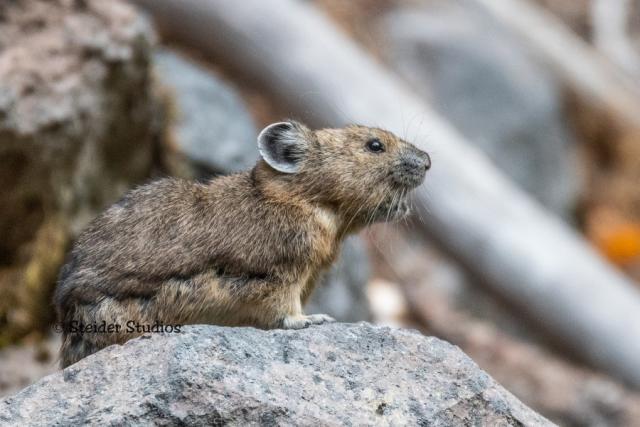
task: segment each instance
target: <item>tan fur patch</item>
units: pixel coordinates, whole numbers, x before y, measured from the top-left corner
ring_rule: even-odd
[[[324,207],[319,206],[314,208],[315,217],[320,226],[326,230],[330,234],[334,235],[338,232],[339,226],[339,217],[334,212],[329,209]]]

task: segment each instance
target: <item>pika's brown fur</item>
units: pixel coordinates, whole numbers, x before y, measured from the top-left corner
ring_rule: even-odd
[[[320,275],[335,260],[344,237],[375,221],[396,219],[407,213],[406,196],[410,190],[421,183],[430,164],[428,155],[387,131],[360,126],[312,131],[297,122],[283,122],[266,127],[258,139],[262,158],[252,170],[199,183],[172,179],[163,179],[135,189],[93,221],[78,239],[61,273],[54,300],[64,332],[61,359],[63,368],[108,345],[122,343],[142,333],[138,330],[129,333],[126,325],[173,325],[202,323],[233,326],[250,325],[262,328],[298,328],[333,320],[327,315],[304,315],[302,309]],[[119,332],[80,332],[79,327],[103,324],[122,325]]]

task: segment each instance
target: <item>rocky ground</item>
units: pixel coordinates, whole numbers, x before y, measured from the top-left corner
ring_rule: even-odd
[[[249,425],[442,425],[546,426],[552,424],[525,406],[484,372],[457,348],[435,338],[426,337],[415,331],[360,324],[325,324],[304,330],[283,330],[263,331],[251,328],[225,328],[210,326],[185,327],[180,334],[146,336],[121,346],[113,346],[42,380],[13,396],[0,401],[0,422],[9,425]]]

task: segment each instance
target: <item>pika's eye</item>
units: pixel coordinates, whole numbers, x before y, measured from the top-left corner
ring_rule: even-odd
[[[375,138],[370,140],[369,140],[366,145],[367,149],[372,152],[375,153],[379,153],[384,152],[384,145],[379,139]]]

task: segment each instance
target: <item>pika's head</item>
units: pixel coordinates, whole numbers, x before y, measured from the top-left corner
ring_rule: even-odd
[[[270,124],[258,136],[258,147],[264,161],[285,180],[290,189],[310,199],[334,208],[340,215],[355,226],[361,226],[374,221],[397,219],[408,213],[406,200],[409,192],[422,183],[431,164],[429,155],[391,133],[381,129],[355,125],[337,129],[324,129],[312,131],[300,123],[290,121]]]

